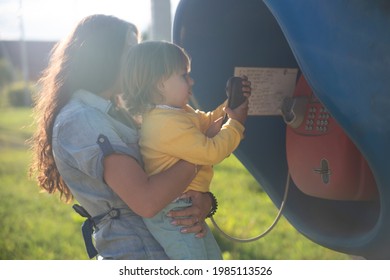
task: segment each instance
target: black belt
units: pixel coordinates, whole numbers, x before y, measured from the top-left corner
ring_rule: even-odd
[[[73,208],[77,213],[83,217],[87,218],[82,225],[82,233],[86,248],[87,253],[90,259],[98,255],[98,253],[93,243],[92,239],[92,235],[95,229],[97,224],[105,217],[107,216],[111,219],[119,219],[121,210],[116,208],[112,208],[107,212],[93,217],[81,206],[77,204],[73,204]]]

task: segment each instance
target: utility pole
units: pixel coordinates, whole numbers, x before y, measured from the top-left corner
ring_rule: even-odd
[[[170,0],[151,0],[151,40],[161,40],[170,41],[172,40],[171,35],[172,22],[171,17],[171,9]]]
[[[19,17],[20,39],[20,48],[21,60],[23,77],[24,85],[24,101],[25,105],[27,105],[31,99],[30,93],[28,89],[29,75],[28,63],[27,56],[24,27],[23,16],[23,1],[19,0]]]

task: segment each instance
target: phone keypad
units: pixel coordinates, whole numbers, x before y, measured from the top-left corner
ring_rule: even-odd
[[[319,103],[314,103],[306,105],[308,106],[304,124],[304,129],[306,133],[315,134],[319,134],[326,133],[329,129],[329,125],[331,117],[329,113],[325,107],[324,107]]]

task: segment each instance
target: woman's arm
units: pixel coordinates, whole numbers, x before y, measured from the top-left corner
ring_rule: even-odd
[[[184,161],[180,161],[170,168],[165,171],[149,177],[147,175],[137,161],[133,158],[126,155],[113,153],[104,159],[104,180],[113,190],[134,212],[143,217],[152,217],[176,198],[179,197],[195,176],[196,169],[195,165]]]
[[[111,154],[104,159],[104,177],[105,181],[134,212],[143,217],[152,217],[163,208],[177,197],[179,197],[194,177],[196,172],[195,165],[184,161],[180,161],[166,171],[159,173],[148,178],[146,174],[136,160],[129,156],[120,154]],[[170,215],[178,226],[183,226],[182,233],[195,233],[198,238],[204,237],[206,233],[206,229],[204,221],[211,208],[211,199],[209,195],[204,193],[194,191],[190,191],[183,195],[192,198],[193,205],[182,210],[170,212]],[[189,217],[183,219],[178,217]]]

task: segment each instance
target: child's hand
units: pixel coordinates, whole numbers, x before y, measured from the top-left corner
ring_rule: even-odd
[[[205,134],[208,138],[212,138],[219,133],[220,130],[222,125],[223,119],[223,117],[221,117],[213,122],[207,130]]]
[[[241,78],[242,78],[242,90],[243,94],[246,98],[246,100],[240,105],[237,108],[233,109],[227,107],[224,109],[227,114],[229,118],[234,119],[238,121],[242,124],[244,125],[245,122],[247,117],[249,107],[249,96],[250,98],[252,88],[251,87],[251,82],[249,81],[247,76],[243,75]]]
[[[244,125],[247,118],[249,106],[248,96],[245,101],[239,106],[237,108],[233,109],[226,107],[224,109],[227,114],[229,118],[239,121],[240,123]]]
[[[251,87],[251,82],[249,81],[247,76],[243,75],[241,78],[243,79],[242,84],[242,89],[244,96],[246,96],[248,98],[250,97],[252,88]]]

